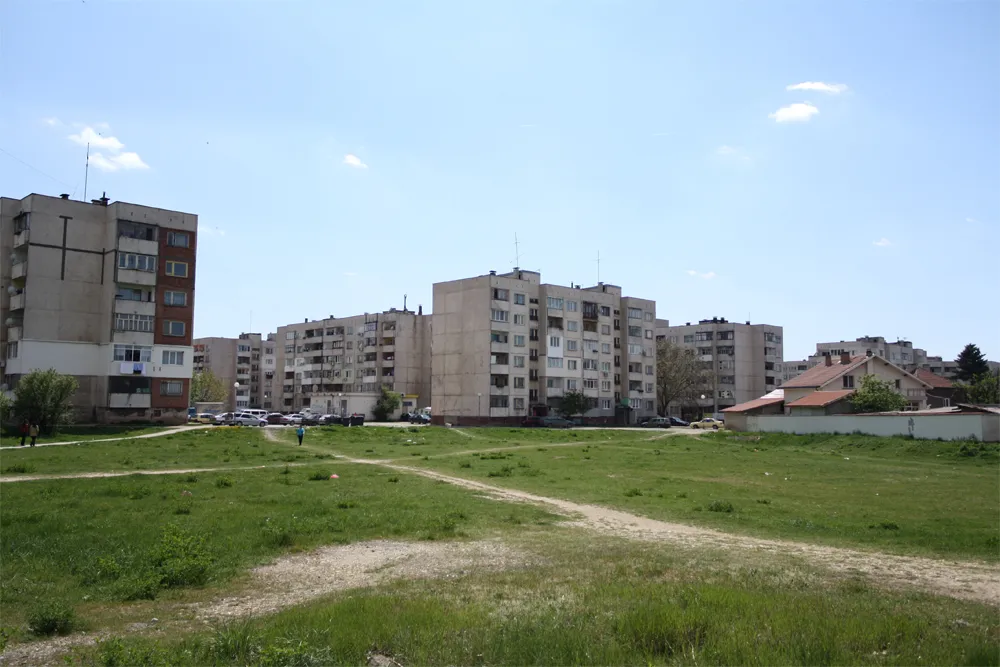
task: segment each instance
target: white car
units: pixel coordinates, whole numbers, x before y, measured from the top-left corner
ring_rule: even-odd
[[[294,424],[300,424],[303,419],[303,415],[299,413],[293,413],[285,416],[287,421],[285,423]]]
[[[267,425],[267,420],[250,413],[239,413],[229,422],[235,425],[248,426],[256,426],[263,427]]]

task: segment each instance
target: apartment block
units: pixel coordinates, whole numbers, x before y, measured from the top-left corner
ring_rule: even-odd
[[[913,347],[912,342],[903,340],[891,342],[880,336],[864,336],[852,341],[841,341],[821,343],[816,344],[816,353],[808,357],[808,365],[812,367],[824,363],[825,356],[838,357],[847,353],[850,357],[870,355],[880,357],[897,366],[907,369],[918,367],[927,362],[927,354],[925,350]]]
[[[567,392],[581,392],[592,400],[593,407],[584,416],[595,421],[635,422],[639,417],[655,415],[655,301],[623,296],[620,286],[602,283],[588,288],[543,284],[539,272],[516,269],[509,273],[487,275],[434,284],[431,354],[431,388],[433,420],[437,423],[518,423],[524,416],[548,414],[556,409]]]
[[[785,383],[797,377],[810,368],[810,364],[807,358],[802,360],[796,360],[784,361],[781,363],[780,376],[777,386],[780,387]]]
[[[225,403],[230,410],[240,410],[248,408],[262,408],[264,403],[262,391],[264,377],[261,367],[262,350],[264,343],[262,335],[258,333],[243,333],[237,338],[213,337],[195,339],[193,343],[194,347],[194,373],[209,371],[223,382],[229,393]],[[273,335],[271,335],[272,363],[273,376]]]
[[[730,322],[724,318],[714,318],[672,327],[666,321],[657,321],[656,339],[669,341],[692,351],[709,372],[710,382],[691,404],[669,405],[670,415],[686,418],[696,418],[706,413],[718,414],[723,409],[757,398],[779,387],[783,353],[783,328],[775,325]]]
[[[272,409],[283,412],[304,411],[343,414],[361,413],[370,416],[383,386],[401,395],[402,411],[412,411],[430,405],[430,333],[431,317],[421,312],[393,309],[378,313],[311,321],[279,327],[274,338],[274,377]]]
[[[13,390],[21,377],[35,369],[52,369],[77,377],[80,387],[73,401],[80,421],[98,422],[153,421],[172,423],[185,421],[192,367],[192,327],[195,287],[197,215],[121,202],[110,203],[107,197],[86,202],[31,193],[22,199],[0,198],[0,342],[0,369],[6,389]]]

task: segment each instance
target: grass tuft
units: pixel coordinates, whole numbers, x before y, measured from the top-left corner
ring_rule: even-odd
[[[708,506],[708,511],[715,512],[730,513],[734,511],[734,507],[732,503],[728,501],[718,500],[714,500]]]

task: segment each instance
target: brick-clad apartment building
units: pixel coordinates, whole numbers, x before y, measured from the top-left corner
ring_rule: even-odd
[[[110,203],[106,197],[88,202],[71,200],[67,194],[59,197],[32,194],[22,199],[0,198],[0,371],[3,389],[12,392],[21,376],[34,370],[51,368],[76,377],[80,386],[74,401],[79,420],[99,422],[150,421],[177,423],[185,421],[192,370],[192,340],[197,232],[197,215],[120,202]]]

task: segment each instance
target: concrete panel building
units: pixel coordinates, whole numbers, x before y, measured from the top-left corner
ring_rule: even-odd
[[[274,334],[269,334],[265,337],[258,333],[242,333],[237,338],[215,337],[198,338],[194,340],[194,373],[209,371],[221,380],[229,393],[224,402],[228,410],[259,409],[272,409],[273,378],[275,369],[274,344]]]
[[[779,386],[783,354],[783,328],[775,325],[730,322],[724,318],[714,318],[672,327],[665,321],[658,321],[656,331],[657,340],[666,340],[690,350],[705,364],[710,380],[696,400],[690,404],[669,406],[670,415],[686,418],[697,418],[704,414],[718,414],[724,409],[761,397]]]
[[[623,296],[621,287],[603,283],[588,288],[543,284],[539,272],[516,269],[509,273],[488,275],[434,284],[431,386],[433,420],[438,423],[517,423],[526,416],[555,412],[567,392],[581,392],[592,400],[592,407],[584,416],[592,420],[630,422],[655,414],[655,301]]]
[[[279,327],[274,338],[274,371],[272,407],[275,411],[288,412],[306,411],[331,414],[364,414],[370,417],[383,386],[401,395],[401,411],[413,411],[430,405],[430,333],[431,317],[418,312],[392,309],[378,313],[311,321]]]
[[[106,197],[88,202],[33,194],[22,199],[0,198],[0,351],[0,368],[6,390],[13,390],[20,378],[33,370],[50,368],[76,376],[80,386],[74,401],[79,420],[98,422],[153,421],[172,423],[185,421],[192,367],[191,338],[195,289],[197,215],[121,202],[110,203]]]
[[[880,357],[895,365],[905,368],[916,368],[927,362],[927,354],[925,350],[914,347],[911,341],[901,340],[891,342],[880,336],[863,336],[853,341],[842,341],[817,343],[815,353],[807,359],[810,367],[824,363],[825,356],[837,357],[847,353],[850,357],[870,355]]]

